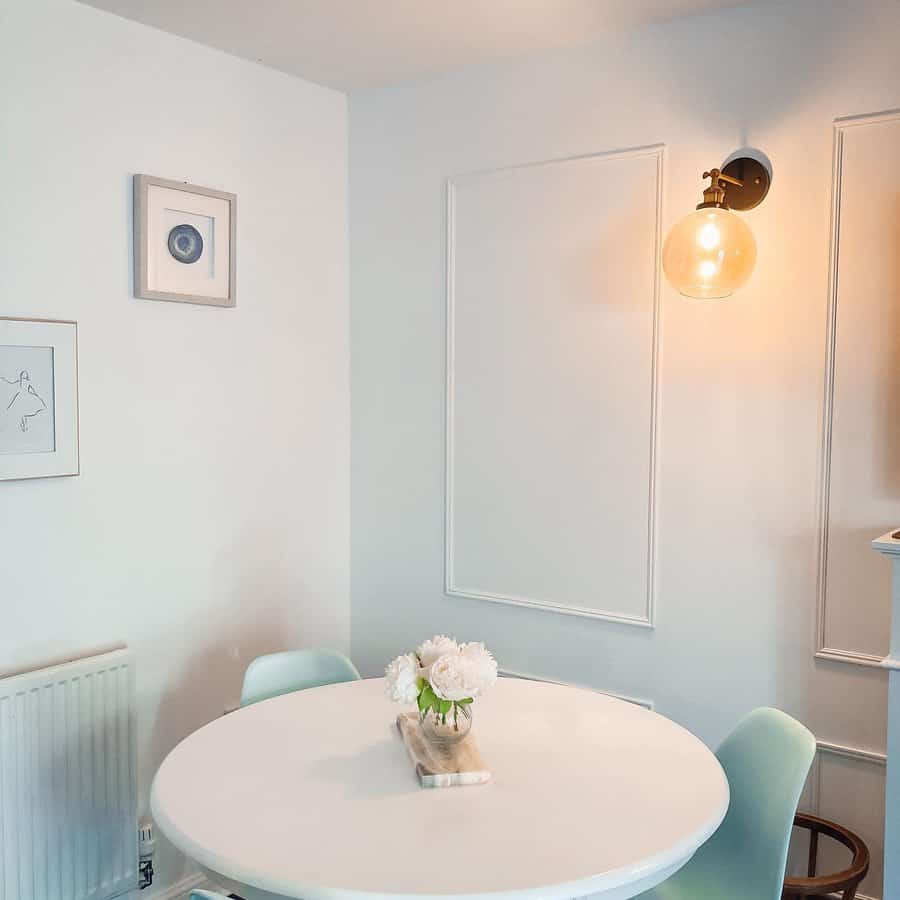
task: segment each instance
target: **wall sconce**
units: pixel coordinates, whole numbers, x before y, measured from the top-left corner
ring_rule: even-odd
[[[755,158],[741,157],[728,162],[721,170],[716,168],[702,174],[712,183],[703,191],[703,202],[671,229],[663,248],[663,269],[669,281],[682,295],[699,299],[721,299],[729,296],[746,282],[752,273],[756,259],[756,243],[750,227],[730,210],[749,210],[759,205],[768,193],[771,177],[769,170]]]

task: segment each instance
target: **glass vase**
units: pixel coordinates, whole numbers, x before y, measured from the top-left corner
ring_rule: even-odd
[[[431,707],[424,714],[420,714],[420,720],[424,736],[428,742],[437,746],[446,746],[460,742],[467,736],[472,726],[472,704],[460,705],[455,705],[445,716],[435,712]]]

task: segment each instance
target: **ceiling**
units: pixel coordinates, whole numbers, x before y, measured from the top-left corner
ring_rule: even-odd
[[[710,10],[740,5],[745,0],[188,0],[83,0],[91,5],[339,90],[351,91],[425,77],[442,71],[549,49],[587,43],[615,31]]]

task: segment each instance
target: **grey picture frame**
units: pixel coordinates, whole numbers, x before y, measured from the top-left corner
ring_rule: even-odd
[[[134,292],[135,297],[142,299],[170,301],[233,308],[236,304],[236,246],[237,224],[237,196],[232,193],[211,189],[188,183],[142,174],[135,174],[133,178]],[[227,296],[213,297],[188,293],[178,293],[151,289],[148,282],[148,267],[149,215],[148,192],[150,185],[227,201],[229,205],[229,267]]]

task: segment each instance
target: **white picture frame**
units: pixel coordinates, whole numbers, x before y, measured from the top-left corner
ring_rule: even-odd
[[[237,199],[235,194],[138,173],[133,179],[134,197],[134,293],[137,298],[227,307],[236,306],[236,229]]]
[[[0,481],[48,477],[79,475],[77,323],[73,321],[0,318]]]

